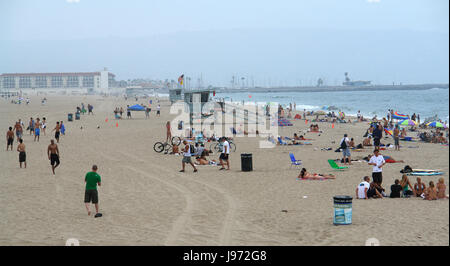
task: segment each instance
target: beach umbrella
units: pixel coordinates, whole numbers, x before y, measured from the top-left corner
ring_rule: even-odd
[[[435,122],[431,122],[426,125],[430,127],[442,128],[446,127],[445,125],[437,121],[433,121]]]
[[[404,120],[400,122],[399,121],[399,125],[408,126],[416,126],[417,124],[416,122],[410,119],[406,119]]]

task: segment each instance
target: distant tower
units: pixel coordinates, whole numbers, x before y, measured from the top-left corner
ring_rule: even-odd
[[[345,72],[345,80],[346,82],[350,82],[350,78],[348,76],[348,72]]]

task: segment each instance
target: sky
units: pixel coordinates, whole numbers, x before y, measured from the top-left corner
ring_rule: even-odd
[[[332,83],[337,79],[342,79],[343,72],[352,70],[358,74],[357,79],[368,79],[384,83],[394,81],[409,83],[420,82],[448,82],[449,0],[218,0],[4,0],[0,1],[0,72],[81,71],[95,71],[107,66],[119,79],[146,78],[176,79],[180,72],[197,77],[201,75],[210,83],[226,85],[233,75],[252,77],[260,81],[268,78],[291,85],[298,85],[301,80],[312,80],[323,77]],[[341,46],[347,45],[365,58],[365,62],[354,60],[354,69],[339,69],[339,64],[344,59],[323,51],[338,51],[332,44],[341,35],[349,38],[337,40]],[[244,54],[235,60],[229,60],[226,65],[202,58],[201,51],[211,49],[199,40],[211,42],[219,46],[226,42],[230,47],[221,47],[219,52],[227,55]],[[297,60],[297,64],[292,64],[292,54],[283,53],[284,44],[289,46],[289,50],[295,50],[295,44],[272,43],[272,51],[267,44],[273,42],[273,38],[300,44],[305,43],[301,36],[314,37],[320,43],[323,50],[317,51],[317,43],[305,41],[310,46],[300,45],[305,51]],[[367,48],[353,47],[362,38],[371,38],[377,36],[372,45],[381,47],[395,39],[395,51],[386,52],[385,62],[379,58],[384,53],[371,53],[376,47]],[[392,59],[392,52],[404,60],[414,54],[421,65],[411,72],[411,62],[405,61],[394,70],[383,67]],[[273,62],[264,62],[273,66],[262,68],[257,55],[248,57],[250,43],[253,47],[263,44],[265,53]],[[139,53],[149,61],[130,60],[130,49],[140,49]],[[114,40],[120,40],[121,46],[110,50],[110,55],[102,51]],[[73,55],[70,60],[58,58],[53,54],[54,50]],[[143,46],[136,47],[135,42],[149,43],[154,49],[150,52]],[[377,61],[377,65],[370,65],[370,69],[358,72],[364,63]],[[167,65],[159,69],[153,65],[162,65],[173,61],[171,71]],[[180,55],[196,62],[180,62]],[[96,43],[96,47],[82,45],[86,42]],[[314,71],[304,71],[308,67],[300,64],[311,65]],[[95,50],[99,55],[96,62],[92,58]],[[185,49],[184,43],[191,44],[191,50]],[[322,68],[315,65],[317,60],[322,62]],[[249,40],[244,36],[253,36],[257,39]],[[276,59],[278,52],[282,54],[281,60]],[[423,38],[430,39],[431,43],[423,42]],[[293,39],[288,35],[296,35],[298,39]],[[216,55],[223,61],[227,57]],[[238,38],[235,40],[223,40],[226,38]],[[204,56],[216,56],[211,52]],[[308,59],[308,53],[315,56]],[[331,64],[323,64],[329,59]],[[316,36],[310,32],[321,33]],[[71,46],[65,50],[62,46]],[[44,63],[43,58],[50,58]],[[21,56],[23,61],[17,61]]]

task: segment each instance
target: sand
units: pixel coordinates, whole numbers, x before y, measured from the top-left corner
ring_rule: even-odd
[[[165,123],[173,118],[169,113],[169,102],[162,101],[161,117],[156,117],[154,105],[149,120],[144,119],[146,114],[133,112],[133,120],[118,120],[118,128],[112,114],[113,108],[146,101],[111,97],[105,98],[98,96],[47,96],[49,102],[42,107],[39,97],[31,97],[30,105],[16,105],[0,99],[0,126],[4,131],[20,118],[27,124],[30,117],[46,117],[48,121],[47,136],[41,136],[40,142],[33,142],[33,137],[26,133],[23,139],[27,149],[28,169],[19,169],[18,152],[5,151],[6,142],[0,153],[1,168],[0,177],[0,245],[65,245],[67,239],[76,237],[81,245],[272,245],[280,246],[291,245],[364,245],[368,238],[377,238],[381,245],[449,245],[449,200],[426,201],[419,198],[401,199],[353,200],[353,225],[333,226],[333,195],[354,195],[356,187],[364,175],[371,175],[371,167],[364,162],[355,162],[347,171],[333,172],[326,160],[340,158],[342,154],[333,152],[345,132],[360,143],[368,123],[348,124],[336,124],[334,130],[329,123],[318,123],[324,134],[308,133],[305,137],[314,139],[313,145],[276,147],[272,149],[259,149],[258,138],[236,138],[237,151],[231,154],[231,171],[220,171],[215,166],[198,166],[199,172],[194,174],[188,165],[184,174],[178,172],[181,168],[181,156],[159,154],[153,151],[154,143],[165,139]],[[448,147],[435,144],[402,142],[402,151],[382,151],[405,163],[385,165],[382,183],[389,194],[394,180],[401,178],[400,170],[407,164],[414,168],[441,169],[445,172],[445,184],[449,184],[449,162]],[[84,206],[84,177],[93,164],[98,164],[103,183],[99,190],[101,218],[88,216]],[[66,125],[66,134],[60,140],[61,164],[52,176],[49,160],[46,155],[47,147],[53,136],[50,132],[57,120],[63,120]],[[311,172],[336,174],[336,180],[314,181],[300,181],[296,179],[299,169],[290,168],[289,151]],[[67,122],[67,113],[72,112],[81,102],[94,104],[94,116],[83,115],[79,121]],[[295,126],[280,128],[280,135],[289,136],[308,127],[303,120],[293,120]],[[253,172],[241,172],[240,153],[253,153]],[[351,156],[366,156],[371,150],[364,152],[353,152]],[[437,181],[438,177],[421,177],[424,182]],[[333,151],[320,151],[326,147],[333,147]]]

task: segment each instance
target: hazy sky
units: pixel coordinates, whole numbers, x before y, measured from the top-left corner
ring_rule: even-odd
[[[315,30],[331,32],[402,32],[435,34],[435,40],[443,43],[432,48],[443,51],[434,51],[436,55],[448,56],[449,8],[449,0],[276,0],[126,0],[0,0],[0,39],[23,44],[22,49],[16,45],[6,45],[11,51],[0,50],[0,72],[18,72],[46,70],[60,71],[70,71],[70,65],[67,61],[59,63],[54,59],[50,65],[34,63],[32,54],[26,59],[41,69],[35,69],[22,62],[23,68],[17,62],[12,63],[1,58],[8,58],[8,54],[30,53],[29,48],[34,41],[127,38],[165,36],[173,36],[194,31],[201,32],[205,35],[222,31],[256,30],[287,31]],[[106,65],[121,79],[136,77],[170,78],[162,76],[173,73],[153,71],[147,74],[141,70],[145,65],[133,65],[128,67],[129,73],[120,73],[118,64],[121,58],[125,60],[125,55],[119,51],[115,51],[116,62],[108,62],[100,57],[97,69]],[[211,71],[214,66],[202,66],[193,64],[190,69],[175,69],[175,72],[184,72],[203,73],[214,82],[223,83],[225,78],[220,78]],[[257,66],[253,67],[250,63],[246,69],[248,75],[258,75]],[[230,79],[234,69],[231,64],[223,75]],[[435,67],[448,69],[448,58],[437,63],[444,64]],[[82,66],[74,61],[72,69],[79,70]],[[324,69],[325,73],[330,73],[330,80],[339,76]],[[71,52],[82,55],[83,51],[72,48]],[[435,81],[448,81],[448,74]],[[377,75],[382,75],[382,66],[378,66]],[[47,51],[33,51],[51,55],[51,49]],[[404,81],[409,82],[408,77],[398,73]],[[275,66],[271,75],[274,79],[277,75]],[[374,79],[375,74],[360,78]],[[311,78],[316,78],[320,73],[313,72]],[[428,68],[418,72],[435,71]],[[420,54],[423,52],[418,50],[413,53]],[[314,50],[314,46],[304,48]],[[83,69],[90,72],[94,69]],[[183,49],[181,44],[178,49]]]
[[[353,29],[402,29],[448,32],[449,0],[283,0],[140,0],[0,0],[0,11],[1,38],[12,40],[33,40],[37,39],[52,40],[107,37],[111,36],[122,37],[131,37],[187,31],[253,28],[261,29],[270,28],[300,28]]]

